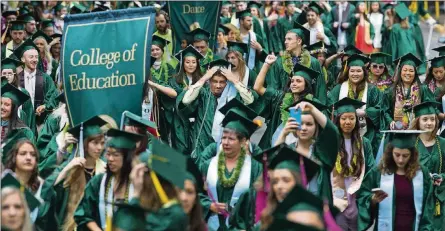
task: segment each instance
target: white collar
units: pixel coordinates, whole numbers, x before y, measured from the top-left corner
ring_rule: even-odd
[[[34,72],[28,73],[28,72],[24,70],[24,76],[27,76],[34,77],[36,74],[37,69],[33,71]]]

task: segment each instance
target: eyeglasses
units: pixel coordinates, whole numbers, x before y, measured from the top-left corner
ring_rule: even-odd
[[[377,69],[384,69],[385,67],[385,65],[380,65],[374,64],[373,63],[372,68]]]
[[[11,77],[15,76],[15,73],[10,73],[6,74],[4,74],[0,77],[4,78],[7,77]]]

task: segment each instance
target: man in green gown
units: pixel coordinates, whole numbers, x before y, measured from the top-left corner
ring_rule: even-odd
[[[34,43],[34,42],[28,39],[14,51],[14,55],[24,63],[24,70],[18,74],[19,86],[26,89],[30,93],[30,97],[36,114],[36,123],[37,125],[42,124],[46,116],[46,112],[51,110],[56,107],[55,99],[57,95],[57,90],[55,85],[50,76],[38,70],[38,49]],[[37,129],[35,124],[29,127],[36,133]]]
[[[10,23],[10,30],[11,41],[10,41],[4,45],[1,46],[1,59],[4,59],[9,57],[17,47],[23,43],[25,36],[25,30],[24,21],[13,21],[11,22]]]
[[[193,85],[189,86],[188,90],[182,93],[177,97],[178,113],[184,118],[196,118],[191,133],[193,149],[192,155],[194,153],[198,155],[211,143],[220,141],[221,135],[221,128],[220,124],[225,115],[217,111],[233,98],[241,99],[245,105],[251,105],[254,101],[254,97],[252,93],[230,70],[220,66],[214,66],[206,72],[206,73],[198,82]],[[209,80],[209,84],[205,83]]]
[[[293,1],[286,1],[285,4],[286,8],[284,17],[278,19],[277,24],[271,29],[272,31],[272,38],[273,38],[271,42],[272,47],[270,50],[277,54],[282,54],[285,50],[284,43],[284,39],[288,31],[292,29],[293,28],[293,24],[296,20],[299,15],[300,14],[295,11],[295,2]]]
[[[228,230],[226,223],[229,215],[236,204],[241,194],[250,188],[262,172],[261,164],[252,160],[251,156],[247,154],[245,145],[247,140],[259,126],[252,122],[244,109],[232,108],[226,114],[221,124],[224,128],[221,142],[222,148],[217,155],[209,160],[199,164],[200,171],[206,179],[208,195],[201,195],[201,203],[203,207],[203,211],[210,230]]]
[[[323,13],[324,15],[324,9],[318,4],[314,2],[311,2],[308,7],[305,13],[304,22],[301,22],[305,28],[307,28],[310,32],[310,40],[307,45],[311,45],[319,41],[321,41],[328,46],[332,47],[334,49],[338,49],[337,41],[333,33],[327,27],[323,25],[320,18]]]
[[[36,27],[36,22],[33,16],[32,17],[32,13],[28,12],[29,13],[21,14],[17,19],[25,22],[25,38],[27,39],[31,37],[35,32],[37,28]]]
[[[310,38],[310,32],[304,27],[297,23],[293,26],[297,29],[292,29],[287,32],[285,44],[286,50],[285,54],[277,59],[276,64],[272,66],[267,74],[266,81],[266,85],[271,88],[284,91],[288,87],[289,77],[296,63],[298,63],[319,73],[323,73],[321,66],[317,59],[311,56],[308,50],[302,47],[304,44],[308,45]],[[314,91],[314,97],[324,104],[326,103],[327,95],[326,83],[324,77],[320,74],[311,84]]]
[[[201,28],[197,28],[190,32],[190,34],[193,38],[193,45],[201,54],[204,58],[200,60],[200,62],[201,66],[211,62],[212,61],[217,59],[217,57],[215,57],[213,52],[211,48],[209,48],[209,41],[211,34],[207,31]],[[205,72],[205,69],[201,68],[202,72]]]

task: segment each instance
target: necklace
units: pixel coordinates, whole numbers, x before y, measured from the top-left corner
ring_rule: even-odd
[[[225,175],[225,155],[223,151],[219,154],[218,159],[218,179],[220,180],[221,184],[224,188],[229,188],[234,186],[238,180],[241,170],[242,166],[243,166],[246,154],[245,149],[241,147],[241,152],[236,164],[236,166],[232,174],[228,180],[226,176]]]
[[[93,176],[95,172],[95,168],[94,168],[90,171],[86,169],[88,168],[84,168],[85,173],[90,174],[88,175]]]

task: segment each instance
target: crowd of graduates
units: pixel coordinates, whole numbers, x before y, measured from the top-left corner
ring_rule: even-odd
[[[419,23],[434,25],[435,21],[421,2],[275,1],[219,1],[221,11],[217,35],[200,28],[193,28],[188,34],[177,35],[164,2],[128,1],[79,1],[6,2],[2,11],[1,86],[1,222],[2,230],[105,230],[195,231],[218,230],[328,230],[365,231],[418,230],[445,231],[445,163],[445,113],[445,46],[436,48],[440,55],[428,61],[425,55],[425,45]],[[108,115],[96,115],[77,125],[70,124],[59,63],[65,15],[87,13],[146,6],[157,8],[151,50],[151,68],[143,89],[142,112],[135,114],[124,111],[122,121],[115,121]],[[180,52],[173,52],[174,35],[182,39]]]

